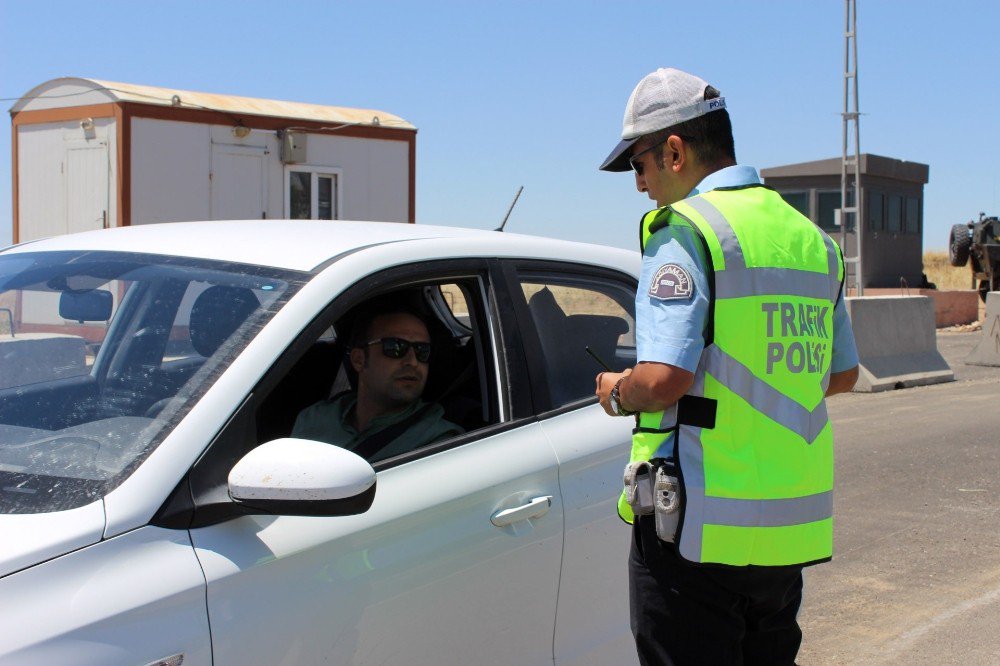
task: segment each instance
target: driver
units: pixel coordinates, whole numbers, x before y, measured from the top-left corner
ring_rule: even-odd
[[[401,454],[465,432],[461,427],[446,420],[442,406],[420,400],[428,375],[432,345],[428,327],[422,317],[412,310],[397,306],[364,308],[355,321],[350,339],[349,361],[357,376],[357,390],[342,393],[330,399],[313,404],[299,412],[290,437],[323,441],[352,451],[373,462]]]

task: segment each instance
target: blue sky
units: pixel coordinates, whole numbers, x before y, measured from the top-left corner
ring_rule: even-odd
[[[604,174],[595,169],[618,139],[625,100],[640,78],[660,65],[695,72],[724,92],[733,121],[739,162],[762,167],[840,156],[841,142],[844,0],[575,1],[353,2],[166,1],[90,2],[0,0],[0,97],[14,99],[48,78],[75,76],[247,96],[387,110],[417,125],[417,222],[495,228],[520,185],[526,187],[508,223],[508,230],[634,248],[638,218],[651,205],[628,174]],[[925,249],[944,249],[950,225],[972,219],[980,210],[1000,215],[1000,57],[995,43],[1000,4],[992,1],[858,0],[862,151],[930,164],[930,181],[925,190]],[[0,137],[0,246],[11,240],[10,132]]]

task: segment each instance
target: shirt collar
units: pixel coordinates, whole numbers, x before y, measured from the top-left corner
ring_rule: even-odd
[[[689,197],[723,187],[737,187],[762,183],[755,168],[741,165],[733,165],[721,169],[706,176],[690,193]]]
[[[338,416],[342,430],[356,436],[358,432],[353,424],[354,418],[354,411],[357,401],[357,393],[352,392],[344,394],[338,401],[337,406],[339,410]],[[365,432],[373,431],[407,418],[427,403],[419,399],[404,409],[399,411],[381,415],[373,418]]]
[[[342,429],[352,435],[356,435],[357,432],[352,423],[353,419],[353,412],[357,399],[355,393],[351,392],[342,394],[335,402],[336,417]]]
[[[409,417],[420,409],[425,404],[422,400],[418,399],[405,408],[401,410],[385,414],[375,417],[370,421],[368,430],[374,429],[380,429],[385,426],[390,425]]]

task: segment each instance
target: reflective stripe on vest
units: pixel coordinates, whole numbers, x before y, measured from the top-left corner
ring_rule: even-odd
[[[643,250],[654,230],[667,224],[691,227],[703,240],[713,276],[712,321],[713,325],[689,394],[716,400],[718,418],[712,430],[677,422],[677,407],[653,414],[641,414],[633,440],[632,460],[678,456],[685,492],[685,508],[678,540],[679,551],[688,561],[737,565],[788,565],[827,559],[832,555],[832,434],[823,396],[829,383],[832,344],[832,310],[840,294],[844,266],[838,247],[829,237],[766,188],[755,187],[733,190],[715,190],[644,215],[640,237]],[[619,502],[621,517],[631,522],[629,505]]]
[[[786,295],[819,298],[827,297],[835,302],[839,294],[840,280],[831,281],[829,275],[839,275],[840,255],[836,244],[828,235],[822,234],[827,250],[827,273],[822,273],[786,268],[761,267],[747,268],[741,247],[732,228],[715,206],[703,198],[694,197],[684,201],[699,212],[712,229],[721,244],[725,263],[724,271],[716,274],[716,298],[734,298],[756,295]]]

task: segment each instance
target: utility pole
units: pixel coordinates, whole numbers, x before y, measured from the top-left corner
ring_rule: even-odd
[[[858,85],[857,32],[857,13],[856,0],[845,0],[845,52],[843,130],[843,145],[841,179],[841,246],[845,260],[845,289],[849,286],[853,267],[853,278],[857,296],[863,295],[862,242],[864,220],[860,172],[860,145]],[[856,253],[852,256],[848,249],[848,228],[854,229]],[[849,152],[849,137],[853,133],[853,153]],[[853,178],[849,186],[849,170]]]

